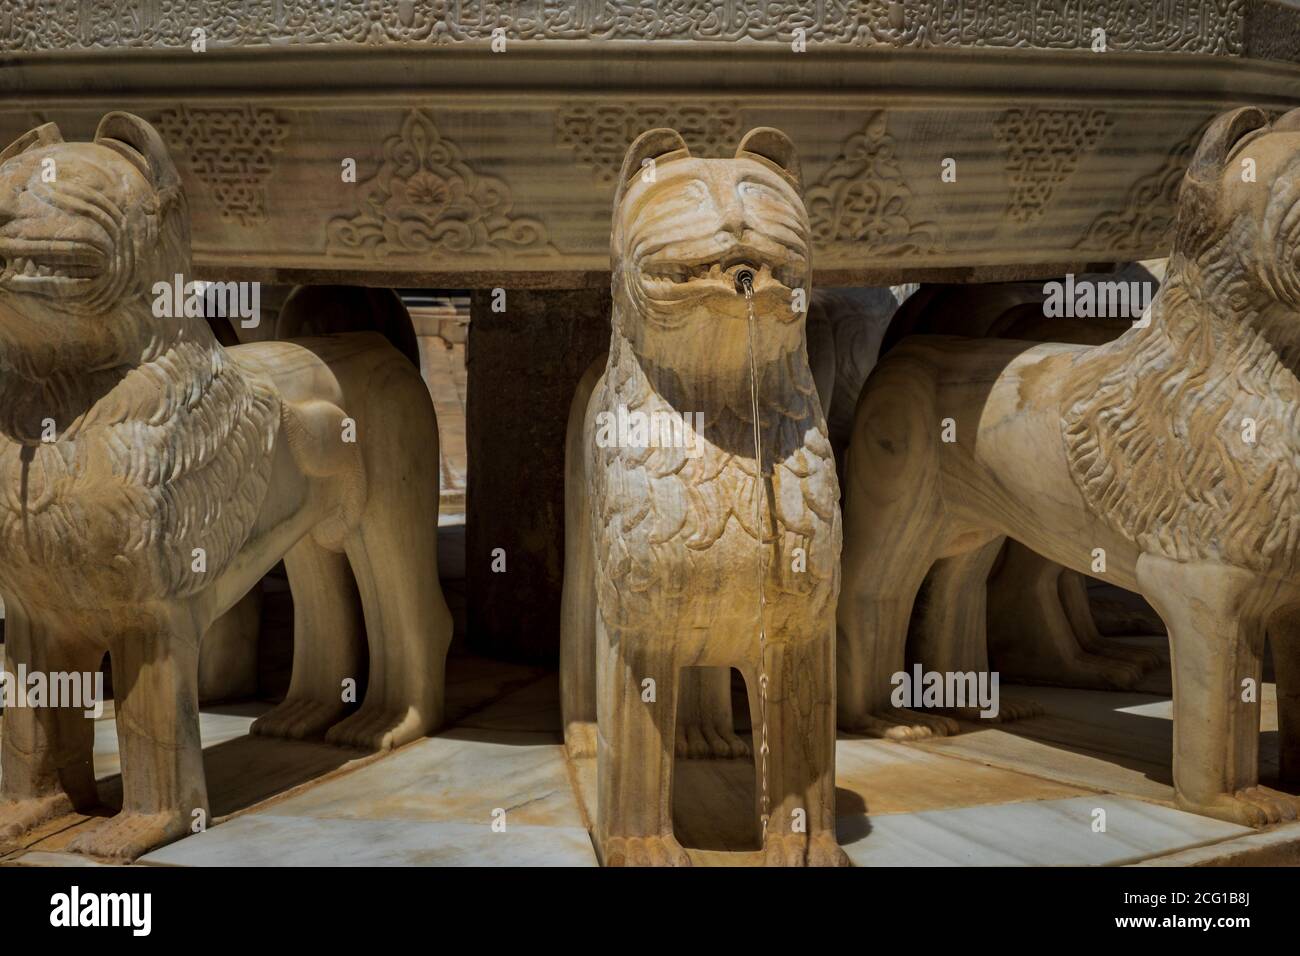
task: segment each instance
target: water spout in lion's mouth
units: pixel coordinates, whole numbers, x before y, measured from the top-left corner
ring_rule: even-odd
[[[738,271],[735,280],[735,286],[737,294],[743,294],[748,298],[752,298],[753,285],[755,276],[752,270],[746,268]]]

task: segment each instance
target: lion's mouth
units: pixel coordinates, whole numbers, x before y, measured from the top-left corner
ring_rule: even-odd
[[[717,291],[735,295],[739,274],[747,271],[753,276],[752,287],[757,292],[769,290],[776,286],[792,289],[800,283],[801,270],[793,265],[775,265],[759,261],[755,256],[740,253],[717,259],[693,262],[677,261],[661,261],[643,264],[641,271],[648,290],[653,294],[665,293],[675,295],[688,291],[693,292]]]
[[[100,255],[81,243],[53,240],[49,241],[0,241],[0,285],[17,289],[30,286],[37,292],[43,287],[81,284],[94,278],[101,272]]]

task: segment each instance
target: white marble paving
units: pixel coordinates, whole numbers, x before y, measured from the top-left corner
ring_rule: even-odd
[[[270,705],[258,703],[248,703],[228,706],[216,705],[200,713],[200,736],[204,750],[246,736],[252,724],[260,714],[270,709]],[[94,762],[96,777],[101,780],[120,774],[120,766],[116,728],[111,702],[107,702],[103,716],[95,722],[94,735]]]
[[[1100,795],[871,817],[869,833],[859,817],[840,818],[840,840],[857,866],[961,866],[1116,865],[1250,834],[1251,829],[1128,798]],[[1105,809],[1105,832],[1093,831],[1094,809]]]
[[[248,814],[145,856],[139,863],[154,865],[212,866],[596,866],[596,861],[587,832],[583,828],[563,827],[508,826],[504,832],[494,832],[489,824],[439,823],[406,820],[330,819],[288,816],[268,812]]]
[[[595,858],[565,767],[562,749],[550,735],[460,728],[413,744],[358,769],[333,776],[291,796],[271,802],[147,856],[140,862],[173,865],[595,865]],[[504,810],[504,831],[492,829]]]
[[[583,826],[565,767],[562,746],[551,742],[550,735],[458,729],[412,744],[365,767],[312,785],[306,791],[274,803],[267,811],[282,815],[318,818],[421,820],[431,822],[490,823],[494,809],[505,809],[509,824],[566,827]]]

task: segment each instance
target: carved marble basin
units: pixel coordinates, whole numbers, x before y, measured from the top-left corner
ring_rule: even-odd
[[[0,47],[5,57],[0,134],[7,141],[42,120],[56,120],[71,140],[88,135],[106,108],[130,109],[157,124],[178,159],[191,201],[196,266],[207,276],[282,282],[354,282],[395,286],[580,288],[607,284],[609,217],[618,164],[633,136],[657,124],[680,130],[696,155],[716,155],[758,124],[782,128],[798,146],[816,242],[816,281],[822,284],[874,284],[917,279],[980,280],[1081,270],[1088,264],[1165,254],[1173,199],[1189,151],[1209,116],[1246,102],[1281,109],[1300,104],[1300,6],[1269,0],[1168,0],[1147,4],[1097,0],[765,3],[758,0],[613,2],[540,0],[496,4],[287,0],[277,3],[205,2],[202,23],[142,0],[51,6],[33,3],[0,18]]]

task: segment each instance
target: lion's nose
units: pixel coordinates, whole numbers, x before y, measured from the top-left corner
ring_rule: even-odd
[[[738,194],[726,194],[719,209],[718,235],[722,237],[731,238],[739,238],[744,232],[746,221],[745,209]]]

